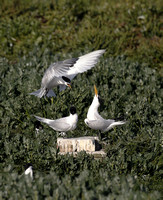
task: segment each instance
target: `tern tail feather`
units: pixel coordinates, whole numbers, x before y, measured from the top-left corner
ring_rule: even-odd
[[[44,118],[34,115],[35,118],[39,121],[44,123],[49,124],[49,120],[45,118]]]
[[[122,125],[126,123],[126,121],[116,121],[110,124],[110,126],[104,131],[107,131],[118,125]]]
[[[34,95],[40,98],[41,98],[46,95],[47,92],[46,91],[44,88],[40,88],[40,89],[34,92],[30,93],[30,95]]]
[[[50,97],[54,97],[57,95],[52,91],[54,90],[48,90],[44,88],[40,88],[40,89],[34,92],[30,93],[30,95],[34,95],[40,98],[42,98],[44,96]]]
[[[56,97],[56,94],[52,91],[54,90],[49,90],[47,94],[45,95],[48,97]]]

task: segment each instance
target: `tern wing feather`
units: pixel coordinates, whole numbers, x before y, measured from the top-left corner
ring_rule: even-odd
[[[107,131],[113,128],[118,125],[122,125],[126,123],[125,121],[119,121],[111,120],[107,120],[109,124],[110,122],[110,125],[106,128],[107,129],[103,131]]]
[[[50,122],[55,120],[52,120],[44,118],[34,115],[35,118],[39,121],[45,123],[49,125]]]
[[[100,131],[105,132],[109,130],[118,125],[121,125],[127,123],[123,121],[117,121],[110,119],[106,120],[104,119],[92,120],[88,120],[88,118],[85,122],[89,127],[95,130],[102,130]]]
[[[63,61],[60,61],[56,63],[51,64],[49,68],[47,69],[51,70],[51,71],[53,74],[53,76],[59,77],[64,75],[70,68],[70,67],[75,66],[73,65],[77,62],[78,58],[70,58],[72,59],[67,59]]]
[[[70,58],[72,59],[63,60],[65,61],[60,61],[56,63],[51,64],[47,70],[46,70],[42,79],[42,86],[46,85],[47,84],[55,77],[60,77],[65,75],[66,73],[70,68],[71,67],[75,64],[78,59],[79,58]]]
[[[59,131],[65,132],[71,129],[71,125],[68,123],[67,123],[65,119],[67,118],[62,118],[60,119],[54,120],[49,123],[49,126],[54,129],[54,130]]]
[[[88,126],[89,127],[95,130],[102,130],[106,128],[107,126],[106,120],[85,120],[85,122]]]
[[[82,73],[90,69],[95,66],[96,62],[97,64],[98,58],[106,51],[104,50],[98,50],[87,54],[80,57],[79,58],[76,63],[75,63],[73,67],[72,67],[67,71],[66,72],[65,76],[71,80],[75,78],[75,77],[78,73]],[[67,89],[65,85],[60,85],[60,91]]]
[[[68,131],[71,127],[69,123],[67,123],[66,119],[68,118],[64,117],[66,118],[62,118],[54,120],[44,118],[37,116],[35,116],[36,119],[41,122],[45,123],[51,127],[53,129],[57,131],[61,131],[65,132],[63,131]]]
[[[76,74],[85,72],[86,71],[90,69],[95,66],[95,65],[98,61],[99,57],[106,51],[104,50],[96,50],[98,51],[94,51],[85,55],[79,57],[79,58],[73,66],[74,67],[69,68],[71,69],[66,72],[66,75],[74,75],[74,77],[72,78],[74,78]]]

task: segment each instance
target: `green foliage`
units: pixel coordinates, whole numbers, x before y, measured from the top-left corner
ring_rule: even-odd
[[[39,47],[39,52],[43,53],[48,46],[52,55],[58,51],[62,55],[68,52],[76,52],[76,55],[89,49],[96,49],[107,48],[107,55],[117,56],[123,52],[127,57],[136,60],[138,59],[142,62],[148,63],[153,67],[160,68],[162,65],[161,59],[162,53],[161,49],[162,45],[161,18],[161,0],[156,0],[146,1],[142,0],[136,1],[114,1],[98,0],[94,1],[82,0],[74,1],[76,0],[63,0],[59,1],[51,0],[47,1],[29,0],[15,0],[13,1],[5,0],[0,1],[0,36],[1,44],[0,55],[15,60],[19,56],[21,57],[35,48],[35,45]]]
[[[0,173],[0,199],[161,199],[163,173],[162,168],[163,164],[162,149],[163,145],[162,124],[162,82],[160,74],[161,58],[160,8],[159,1],[153,1],[147,2],[142,0],[134,2],[130,1],[94,1],[52,1],[25,1],[15,0],[13,1],[2,1],[1,5],[0,34],[1,45],[0,56],[0,93]],[[82,151],[77,157],[59,155],[56,145],[56,132],[44,124],[38,135],[35,130],[36,121],[34,115],[55,119],[68,115],[70,105],[75,105],[79,116],[77,129],[68,133],[69,137],[89,135],[94,135],[98,133],[85,126],[84,121],[90,104],[94,96],[93,85],[96,84],[99,94],[105,100],[99,110],[101,115],[106,118],[123,118],[127,119],[127,124],[116,128],[104,134],[105,140],[103,147],[108,155],[103,160],[96,160]],[[60,93],[56,90],[57,97],[49,99],[39,99],[28,94],[39,89],[42,76],[47,67],[53,62],[81,55],[100,48],[106,48],[106,52],[94,69],[77,76],[72,83],[72,90],[68,88]],[[20,174],[24,173],[23,165],[28,162],[32,163],[34,167],[34,181]],[[139,16],[145,16],[144,20]]]
[[[68,175],[60,179],[56,174],[56,173],[52,171],[45,175],[39,171],[35,175],[35,180],[33,181],[30,180],[30,177],[18,176],[18,174],[14,173],[11,176],[7,171],[2,177],[2,181],[8,183],[8,182],[12,183],[8,186],[3,185],[3,189],[5,192],[2,199],[8,199],[8,197],[12,197],[9,199],[22,199],[22,197],[25,199],[60,199],[118,199],[122,200],[131,199],[154,199],[159,200],[161,196],[158,192],[149,192],[147,188],[140,183],[137,177],[133,177],[129,175],[125,177],[124,175],[120,177],[116,175],[112,177],[109,172],[99,169],[97,178],[97,174],[87,170],[82,171],[79,176],[72,180]]]
[[[160,198],[160,193],[155,191],[160,191],[162,186],[162,142],[163,142],[161,125],[162,119],[162,115],[160,107],[162,105],[161,90],[161,79],[156,70],[140,64],[127,61],[125,57],[122,56],[115,59],[104,57],[95,68],[83,74],[77,76],[74,80],[72,86],[72,91],[68,88],[63,92],[56,91],[58,97],[50,99],[39,99],[28,94],[39,87],[42,74],[52,60],[46,53],[39,58],[39,54],[30,52],[29,56],[25,56],[16,63],[10,63],[5,59],[2,60],[3,65],[2,69],[1,84],[1,127],[1,152],[0,157],[1,161],[2,179],[4,176],[4,168],[10,164],[14,167],[10,172],[10,176],[3,181],[2,188],[7,186],[9,177],[11,176],[11,184],[15,185],[16,190],[26,191],[28,195],[37,196],[39,199],[48,196],[59,198],[83,198],[87,199],[97,197],[97,199],[106,197],[115,198],[132,198],[134,194],[136,199],[144,199],[150,197]],[[96,132],[85,126],[84,121],[89,106],[94,96],[93,89],[94,82],[96,84],[100,95],[104,100],[104,104],[100,106],[101,114],[106,118],[115,118],[124,117],[129,122],[125,125],[114,129],[105,134],[106,139],[104,147],[107,154],[107,157],[101,161],[96,161],[89,156],[81,153],[76,159],[71,156],[60,156],[57,151],[56,144],[56,132],[44,124],[43,131],[36,135],[35,128],[35,121],[33,114],[50,118],[58,118],[69,114],[69,108],[71,104],[76,105],[79,116],[79,121],[77,129],[67,134],[70,136],[96,135]],[[18,174],[23,172],[22,166],[28,162],[33,163],[34,167],[35,176],[33,184],[35,189],[33,190],[30,182],[16,178]],[[47,187],[45,190],[50,192],[45,194],[39,187]],[[49,176],[54,176],[55,181],[52,179],[47,183]],[[119,185],[114,185],[117,178],[119,181]],[[104,184],[103,175],[104,172],[106,184]],[[21,181],[25,181],[24,185],[29,185],[18,187],[23,184]],[[67,188],[69,183],[73,187]],[[9,190],[12,194],[10,187],[6,189]],[[27,192],[28,187],[31,192]],[[23,195],[17,191],[18,195]],[[131,187],[128,181],[131,181]],[[87,179],[82,178],[84,175]],[[66,55],[69,57],[74,55]],[[74,190],[78,191],[76,194]]]

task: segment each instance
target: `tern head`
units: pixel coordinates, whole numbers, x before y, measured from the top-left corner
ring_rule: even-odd
[[[64,76],[62,76],[62,79],[66,82],[64,84],[69,87],[71,88],[71,80],[68,78]]]
[[[76,114],[76,108],[73,106],[70,107],[70,113],[73,114],[71,115]]]

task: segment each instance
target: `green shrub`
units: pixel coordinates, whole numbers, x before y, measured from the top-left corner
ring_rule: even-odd
[[[107,1],[68,1],[33,1],[16,1],[2,1],[0,13],[0,38],[1,42],[0,57],[0,126],[1,130],[0,135],[0,191],[0,199],[161,199],[162,191],[162,167],[163,163],[162,150],[163,145],[162,126],[162,93],[161,62],[160,1],[152,1],[148,2],[141,0],[136,2],[128,1],[111,2]],[[107,155],[103,160],[94,160],[92,156],[82,152],[76,157],[68,155],[62,156],[58,154],[56,143],[57,136],[55,131],[43,124],[43,130],[36,134],[35,128],[36,120],[33,116],[34,114],[52,119],[60,118],[69,114],[69,108],[72,104],[76,106],[79,117],[77,129],[68,133],[68,137],[97,135],[96,131],[90,129],[83,123],[94,95],[93,85],[96,84],[98,91],[104,102],[100,107],[99,112],[105,118],[123,118],[128,121],[125,125],[115,128],[104,134],[106,138],[103,147]],[[83,74],[79,74],[72,82],[72,88],[59,93],[57,89],[55,91],[58,97],[49,99],[39,99],[28,94],[40,88],[41,79],[44,72],[51,63],[84,54],[100,48],[106,48],[106,53],[100,59],[96,67]],[[22,175],[24,163],[33,163],[34,177],[33,181]]]

